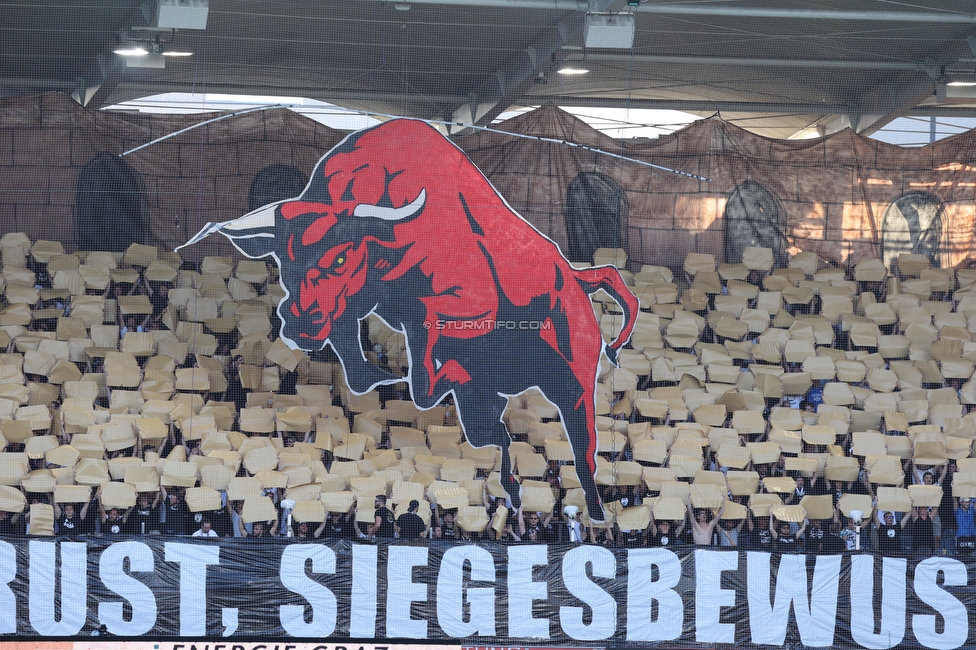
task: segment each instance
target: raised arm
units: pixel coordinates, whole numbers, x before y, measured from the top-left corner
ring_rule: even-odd
[[[803,512],[804,517],[796,533],[795,537],[798,541],[802,537],[805,531],[808,522],[806,516],[806,511]]]
[[[317,539],[321,537],[322,533],[323,533],[329,519],[331,513],[327,512],[326,511],[325,516],[320,524],[313,532],[313,537]]]

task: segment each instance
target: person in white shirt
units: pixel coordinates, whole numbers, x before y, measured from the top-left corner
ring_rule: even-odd
[[[216,531],[212,529],[212,523],[207,519],[203,519],[201,523],[201,528],[192,534],[193,537],[219,537]]]

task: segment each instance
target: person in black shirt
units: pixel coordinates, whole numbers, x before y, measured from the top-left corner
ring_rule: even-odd
[[[443,512],[439,519],[442,529],[442,535],[444,540],[454,541],[458,536],[458,531],[455,522],[456,511],[454,509]],[[441,512],[439,506],[438,507],[437,512]]]
[[[888,556],[898,555],[902,554],[902,532],[910,519],[907,513],[903,516],[900,523],[896,523],[894,511],[883,512],[882,523],[875,520],[874,525],[878,532],[878,550],[881,555]]]
[[[320,525],[312,534],[316,539],[321,537],[324,532],[326,539],[356,539],[357,537],[355,526],[353,519],[353,511],[351,508],[347,513],[335,512],[327,512],[325,517]]]
[[[930,555],[937,551],[941,545],[940,532],[934,524],[934,516],[939,511],[936,507],[932,513],[928,507],[918,506],[911,511],[911,521],[908,525],[908,530],[911,537],[912,550],[917,554],[926,554]]]
[[[0,537],[11,537],[23,535],[23,526],[18,524],[21,517],[21,513],[16,513],[12,514],[5,511],[0,511]]]
[[[408,511],[396,519],[395,527],[400,539],[419,539],[426,530],[426,525],[421,517],[417,514],[420,504],[418,500],[411,500],[408,506]]]
[[[773,548],[774,552],[785,553],[795,553],[800,546],[800,540],[806,528],[807,523],[805,519],[795,534],[791,535],[790,530],[791,528],[789,522],[781,521],[778,525],[774,525],[773,518],[774,517],[770,516],[769,530],[773,541]]]
[[[377,495],[374,502],[375,510],[375,515],[374,522],[370,527],[368,536],[377,538],[388,539],[392,539],[395,531],[395,521],[393,513],[386,507],[387,497],[384,495]]]
[[[805,535],[805,545],[804,549],[807,554],[820,554],[824,552],[824,541],[826,533],[822,527],[822,522],[818,519],[811,519]]]
[[[651,534],[647,541],[647,546],[657,548],[673,548],[676,544],[685,524],[683,519],[675,530],[672,522],[668,520],[655,521],[652,514],[649,526]]]
[[[100,503],[100,508],[101,530],[102,534],[113,535],[123,534],[125,522],[123,515],[119,512],[118,508],[111,508],[106,512],[103,506]],[[125,511],[127,516],[131,508]]]
[[[821,546],[822,554],[831,555],[841,554],[847,551],[847,544],[845,539],[840,535],[842,528],[839,520],[831,522],[829,530],[823,539]]]
[[[161,532],[173,535],[184,535],[188,534],[188,520],[192,517],[188,507],[180,494],[175,492],[167,494],[164,486],[161,490],[163,495],[164,503],[165,522],[161,523]]]
[[[160,526],[158,507],[160,499],[160,493],[156,492],[152,502],[146,494],[140,494],[135,507],[129,510],[123,518],[129,534],[147,534],[154,530],[159,530]]]
[[[247,401],[247,393],[242,384],[240,377],[239,370],[244,361],[244,356],[237,355],[233,359],[232,364],[227,373],[227,387],[225,391],[223,401],[234,403],[239,414],[241,409],[246,407]]]
[[[58,503],[54,503],[53,507],[59,535],[75,535],[84,534],[83,523],[87,516],[88,508],[91,502],[87,502],[81,507],[80,512],[75,510],[75,504],[64,504],[63,510]]]

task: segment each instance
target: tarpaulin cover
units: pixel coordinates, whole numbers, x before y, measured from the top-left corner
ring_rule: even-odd
[[[967,612],[976,602],[968,581],[974,563],[944,556],[912,559],[866,555],[823,556],[661,548],[614,549],[593,545],[522,545],[430,543],[353,544],[347,541],[304,543],[297,540],[240,540],[145,537],[77,540],[10,540],[0,543],[0,633],[11,637],[84,635],[102,623],[115,635],[203,636],[457,640],[490,646],[535,645],[630,645],[669,641],[684,644],[723,643],[887,648],[897,646],[948,648],[975,643]]]

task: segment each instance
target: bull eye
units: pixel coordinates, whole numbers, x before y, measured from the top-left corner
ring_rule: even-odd
[[[340,266],[344,264],[345,263],[345,259],[342,255],[336,259],[336,263],[335,261],[336,266]]]

